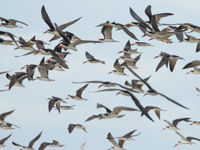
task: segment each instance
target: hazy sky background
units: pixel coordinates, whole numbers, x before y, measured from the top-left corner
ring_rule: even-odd
[[[149,113],[155,121],[155,124],[144,117],[140,118],[140,113],[136,112],[123,112],[127,115],[121,119],[93,120],[85,123],[84,121],[90,116],[94,114],[105,113],[104,109],[95,109],[98,102],[110,108],[118,106],[123,106],[136,107],[129,97],[115,96],[115,92],[97,93],[91,93],[89,92],[97,90],[98,85],[93,84],[89,85],[83,93],[83,97],[88,99],[88,101],[78,101],[68,100],[68,105],[76,105],[74,110],[66,111],[61,111],[61,114],[54,110],[48,113],[48,102],[46,99],[51,96],[66,98],[68,94],[73,95],[84,84],[73,84],[72,81],[100,80],[105,81],[107,80],[124,84],[124,80],[136,79],[130,72],[126,70],[127,76],[118,76],[113,74],[109,75],[108,72],[112,70],[115,59],[121,56],[117,52],[122,49],[128,40],[134,43],[134,40],[129,38],[124,32],[113,29],[113,39],[121,41],[117,43],[89,44],[81,45],[77,46],[78,52],[71,51],[72,55],[68,55],[66,59],[70,68],[64,72],[54,71],[49,71],[49,77],[56,80],[54,82],[34,81],[35,82],[24,81],[25,88],[14,87],[8,92],[1,92],[0,109],[0,113],[15,109],[15,112],[6,119],[7,121],[16,124],[22,128],[10,131],[0,129],[0,139],[13,132],[12,136],[7,142],[7,147],[1,149],[10,150],[16,150],[20,148],[11,145],[11,140],[26,146],[40,131],[44,131],[41,137],[33,147],[37,150],[41,142],[56,139],[66,146],[59,150],[79,150],[81,143],[87,142],[85,150],[105,150],[113,145],[105,138],[110,131],[114,137],[121,136],[135,129],[142,133],[134,141],[129,141],[125,143],[124,148],[128,150],[135,149],[157,149],[168,150],[172,149],[183,150],[195,150],[200,147],[200,143],[190,146],[186,145],[182,145],[175,148],[173,147],[180,138],[174,131],[161,131],[167,124],[162,120],[165,119],[171,121],[177,118],[190,117],[194,120],[200,120],[199,113],[200,100],[194,87],[200,87],[199,81],[199,75],[186,75],[187,70],[182,70],[183,66],[190,61],[198,59],[200,54],[195,52],[196,44],[184,43],[186,42],[178,43],[176,38],[171,38],[176,42],[171,44],[162,43],[154,40],[150,42],[154,47],[138,47],[138,51],[143,53],[137,65],[139,68],[136,72],[143,77],[152,76],[148,82],[156,89],[190,108],[190,110],[183,109],[169,102],[165,99],[159,96],[154,97],[150,96],[143,97],[143,94],[135,94],[143,105],[158,106],[168,111],[161,113],[161,120],[158,120],[153,111]],[[29,27],[11,29],[1,28],[0,30],[8,31],[27,40],[36,35],[36,38],[48,41],[53,35],[43,33],[48,27],[43,20],[41,16],[41,7],[44,5],[52,21],[59,25],[80,17],[84,17],[76,23],[65,30],[72,32],[82,39],[86,39],[97,40],[102,38],[101,29],[95,26],[108,20],[119,22],[125,24],[134,21],[130,15],[129,8],[130,7],[145,20],[147,20],[144,10],[148,5],[152,5],[152,14],[166,12],[174,13],[176,15],[161,19],[161,23],[181,23],[190,22],[196,25],[200,25],[199,0],[170,0],[164,1],[156,0],[136,1],[108,0],[95,1],[93,0],[78,0],[68,1],[64,0],[34,1],[20,0],[18,1],[8,0],[1,3],[0,16],[7,18],[13,18],[28,23]],[[20,68],[27,64],[38,64],[43,56],[40,55],[17,58],[13,57],[28,52],[24,50],[13,50],[15,46],[6,46],[0,45],[2,53],[0,57],[1,71],[13,69],[12,74],[17,71],[21,71]],[[180,56],[185,59],[177,62],[173,74],[164,66],[157,72],[154,70],[161,59],[152,59],[162,51]],[[189,123],[184,122],[179,124],[180,132],[186,136],[192,136],[200,138],[199,131],[200,127],[196,126],[189,126]],[[106,65],[98,64],[81,64],[86,60],[84,51],[87,51],[97,58],[105,61]],[[80,130],[76,130],[71,134],[68,133],[67,128],[69,123],[79,123],[85,125],[88,131],[88,134]],[[129,29],[142,41],[148,41],[149,37],[141,38],[142,34],[136,27]],[[4,75],[1,75],[1,90],[9,82]],[[53,48],[58,43],[59,40],[46,47]],[[199,34],[192,33],[195,37],[200,37]],[[46,148],[49,150],[59,148]],[[39,75],[37,71],[35,77]]]

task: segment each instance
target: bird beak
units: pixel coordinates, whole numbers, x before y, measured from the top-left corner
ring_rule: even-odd
[[[136,43],[132,43],[131,45],[134,46],[132,45],[136,45]]]
[[[109,24],[107,25],[110,27],[113,25]]]
[[[161,129],[163,130],[167,129],[165,128]]]
[[[90,62],[88,61],[84,61],[83,64]]]
[[[26,43],[30,44],[32,42],[30,40]]]
[[[146,92],[143,96],[149,95],[148,94],[148,92]]]
[[[154,37],[151,37],[149,40],[149,41],[154,39]]]
[[[43,51],[40,49],[36,52],[41,53]]]
[[[119,91],[115,94],[118,95],[122,92]]]
[[[65,98],[68,99],[70,99],[70,97]]]
[[[26,66],[22,66],[24,67],[21,67],[21,70],[25,68],[26,68]]]
[[[178,143],[174,145],[174,147],[178,146]]]
[[[47,33],[48,33],[48,31],[47,29],[44,33],[44,34]]]
[[[101,83],[98,87],[99,88],[103,86]]]
[[[111,74],[113,72],[111,71],[107,74]]]
[[[19,46],[15,48],[15,50],[20,48],[20,46]]]
[[[155,56],[154,59],[157,58],[161,57],[158,55],[159,56]]]
[[[59,44],[59,47],[62,48],[62,44]]]
[[[186,74],[190,74],[190,72],[186,72]]]
[[[37,78],[32,79],[35,80],[37,80]]]
[[[122,50],[117,53],[123,53],[125,51],[123,50]]]
[[[186,29],[189,30],[190,28],[191,27],[187,26]]]

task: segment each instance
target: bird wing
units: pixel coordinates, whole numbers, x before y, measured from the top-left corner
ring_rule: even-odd
[[[56,103],[55,99],[53,99],[49,101],[48,107],[49,113],[51,111],[54,106],[55,102]]]
[[[112,112],[112,113],[117,114],[118,114],[122,111],[138,111],[138,110],[134,108],[128,107],[118,106],[120,107],[115,107]]]
[[[71,133],[74,129],[76,125],[74,124],[69,124],[68,128],[68,132]]]
[[[160,14],[156,14],[154,15],[156,19],[156,21],[158,24],[161,18],[169,16],[174,15],[173,13],[158,13]]]
[[[115,69],[119,71],[123,71],[123,67],[122,69],[121,66],[117,58],[116,61],[115,61],[113,66]]]
[[[2,17],[0,17],[0,18],[1,21],[5,21],[7,23],[10,21]]]
[[[164,65],[168,66],[168,57],[163,56],[161,60],[156,68],[156,72]]]
[[[183,121],[187,122],[190,121],[188,120],[192,118],[181,118],[179,119],[172,120],[174,121],[172,122],[175,127],[176,127],[179,122]]]
[[[48,142],[44,142],[42,144],[41,142],[40,148],[39,146],[38,150],[43,150],[48,146],[52,144]]]
[[[32,148],[32,147],[37,140],[41,137],[42,132],[41,132],[32,140],[31,140],[28,146],[28,147]]]
[[[164,120],[169,126],[173,126],[172,123],[166,120]]]
[[[9,19],[9,23],[7,24],[12,24],[10,25],[17,23],[18,22],[27,26],[29,25],[21,21],[13,19]]]
[[[102,35],[103,33],[104,39],[112,39],[112,29],[113,27],[112,26],[104,25],[101,30]]]
[[[138,38],[129,30],[123,25],[121,25],[122,29],[127,35],[136,40],[138,40]]]
[[[20,36],[18,42],[24,46],[26,45],[26,41],[21,37]]]
[[[63,39],[66,44],[70,44],[71,43],[70,40],[63,32],[57,25],[55,22],[56,30],[57,30],[59,34]]]
[[[131,137],[131,136],[137,129],[134,130],[124,135],[123,137],[127,138]]]
[[[200,50],[200,42],[198,42],[196,48],[196,52],[199,52]]]
[[[200,61],[199,60],[195,60],[187,64],[182,68],[185,69],[193,67],[196,67],[200,65]]]
[[[128,40],[124,48],[125,50],[128,49],[128,50],[131,49],[131,45],[130,40]]]
[[[6,137],[0,140],[0,144],[4,144],[6,141],[7,140],[9,139],[12,134],[11,134]]]
[[[187,137],[185,138],[189,141],[194,140],[200,141],[200,139],[199,138],[191,137]]]
[[[107,136],[107,138],[115,147],[119,147],[119,145],[118,145],[113,137],[110,132],[109,132]]]
[[[62,59],[53,51],[52,50],[51,55],[53,56],[53,60],[54,58],[57,62],[59,64],[63,67],[67,69],[70,68],[68,66],[63,59]]]
[[[88,52],[86,50],[85,55],[88,60],[94,60],[95,59],[94,56],[93,56]]]
[[[195,88],[197,92],[200,92],[200,88],[197,87]]]
[[[0,114],[0,120],[4,121],[5,118],[9,115],[15,111],[16,110],[13,110]]]
[[[177,59],[169,59],[170,65],[170,71],[173,72],[175,65],[177,61]]]
[[[80,17],[70,22],[63,24],[58,27],[62,30],[63,30],[67,27],[75,23],[83,17]]]
[[[98,118],[100,118],[98,117],[102,114],[98,115],[93,115],[89,117],[85,120],[85,122]]]
[[[111,113],[111,110],[105,106],[99,103],[97,103],[97,108],[102,108],[106,109],[107,114],[108,113]]]
[[[181,134],[177,131],[175,131],[181,138],[182,140],[186,140],[186,138]]]
[[[76,91],[76,96],[82,97],[81,96],[83,91],[87,88],[88,84],[85,85]]]
[[[60,114],[60,109],[61,105],[60,107],[60,102],[58,103],[57,101],[56,106],[56,108]]]
[[[50,19],[48,15],[44,6],[43,4],[41,11],[42,17],[46,24],[48,25],[50,29],[54,30],[55,28]]]
[[[22,147],[23,149],[24,146],[16,143],[12,141],[12,144],[16,146]]]

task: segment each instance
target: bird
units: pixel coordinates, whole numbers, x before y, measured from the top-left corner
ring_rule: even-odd
[[[21,37],[19,37],[18,43],[21,45],[18,45],[15,49],[15,50],[20,49],[31,51],[34,51],[35,49],[34,47],[33,49],[34,42],[33,44],[30,40],[26,41]]]
[[[124,50],[121,50],[117,53],[122,53],[135,54],[141,53],[142,52],[138,52],[137,49],[131,49],[131,45],[130,40],[128,40],[124,48],[122,49]]]
[[[97,87],[99,88],[104,87],[115,87],[116,85],[116,84],[109,81],[105,81],[93,80],[94,81],[89,81],[75,82],[71,82],[74,83],[96,83],[101,84]]]
[[[60,112],[61,106],[60,105],[61,101],[62,103],[66,103],[67,102],[62,99],[58,97],[52,96],[48,98],[49,102],[48,108],[49,112],[51,111],[55,104],[57,111],[58,109],[59,114]]]
[[[12,144],[15,146],[21,147],[23,150],[34,150],[33,148],[33,144],[34,146],[35,142],[37,142],[37,140],[41,137],[42,133],[41,131],[34,139],[30,141],[28,146],[24,146],[16,143],[12,141]]]
[[[187,69],[192,67],[192,68],[196,67],[200,65],[200,60],[196,60],[192,61],[185,65],[182,69]]]
[[[20,128],[20,127],[14,124],[6,122],[2,123],[4,124],[0,124],[0,128],[7,130],[11,130],[16,129],[14,127]]]
[[[68,132],[71,133],[72,133],[72,131],[76,128],[77,129],[81,129],[87,133],[86,129],[83,125],[79,124],[69,124],[68,128]]]
[[[143,109],[146,109],[147,112],[151,111],[149,110],[154,110],[154,111],[157,116],[159,120],[160,118],[160,111],[167,111],[165,110],[164,110],[158,107],[152,106],[147,106]],[[141,115],[142,116],[143,116],[142,112]]]
[[[107,136],[107,138],[113,145],[114,146],[108,149],[111,150],[126,150],[123,148],[124,142],[124,140],[119,140],[119,142],[117,143],[110,132],[109,132]]]
[[[33,76],[35,72],[36,67],[38,67],[38,65],[32,64],[28,65],[26,65],[20,68],[22,69],[26,68],[26,72],[27,78],[29,81],[32,80],[33,80]]]
[[[126,72],[125,74],[124,71],[124,66],[119,63],[119,59],[120,58],[116,59],[113,66],[113,67],[116,69],[111,71],[107,74],[109,74],[113,73],[117,75],[122,75],[127,76]]]
[[[185,137],[181,134],[179,132],[175,131],[177,135],[178,134],[181,138],[181,141],[179,141],[176,143],[174,147],[175,147],[182,144],[191,144],[189,145],[196,144],[191,141],[193,140],[200,141],[200,139],[199,138],[191,137]]]
[[[76,46],[81,44],[94,43],[94,44],[97,43],[102,43],[101,41],[87,40],[83,40],[77,37],[77,39],[75,41],[71,42],[70,40],[57,25],[58,24],[55,24],[56,28],[56,29],[61,37],[62,37],[63,41],[63,42],[59,44],[59,47],[63,47],[65,50],[70,49],[76,51],[77,51],[77,50]]]
[[[50,81],[54,81],[54,79],[50,79],[48,76],[48,74],[49,70],[45,64],[47,63],[44,61],[45,57],[43,57],[42,60],[41,60],[39,65],[38,66],[38,70],[40,74],[40,77],[37,77],[33,79],[35,80]]]
[[[139,133],[135,135],[132,135],[138,130],[136,129],[132,131],[131,131],[123,136],[121,137],[115,137],[119,140],[128,141],[133,140],[135,139],[131,138],[139,135],[141,134]]]
[[[138,69],[138,66],[137,68],[136,64],[139,60],[141,56],[141,54],[137,56],[133,59],[131,60],[128,59],[127,61],[126,58],[122,64],[121,63],[122,67],[125,63],[132,69]]]
[[[112,31],[113,27],[111,23],[108,21],[104,23],[101,25],[103,25],[101,31],[102,35],[103,33],[104,38],[103,39],[99,39],[99,41],[106,42],[119,42],[113,39],[112,38]],[[98,26],[100,26],[99,24]]]
[[[74,100],[86,100],[88,99],[82,98],[82,92],[87,88],[88,84],[85,85],[76,91],[76,95],[75,96],[69,95],[68,96],[66,99],[68,99],[72,98]]]
[[[10,138],[12,134],[11,134],[6,137],[0,140],[0,147],[5,147],[7,146],[3,144]]]
[[[8,85],[7,85],[9,90],[14,86],[20,87],[24,87],[23,83],[22,85],[23,80],[27,78],[27,74],[24,72],[15,72],[12,76],[8,73],[6,73],[7,80],[8,78],[10,81]]]
[[[50,41],[57,40],[59,37],[60,39],[60,36],[57,31],[52,22],[51,21],[51,20],[48,15],[44,6],[44,4],[41,9],[41,13],[42,17],[45,22],[49,27],[50,28],[43,33],[49,33],[54,35],[55,36],[51,39],[50,40]],[[81,18],[78,18],[72,21],[66,23],[59,26],[60,29],[63,30],[69,26],[75,23],[83,17],[79,17]]]
[[[3,23],[0,24],[0,27],[13,28],[17,28],[15,27],[23,28],[17,25],[16,24],[16,23],[20,23],[27,26],[29,25],[21,21],[14,19],[8,19],[1,17],[0,18],[0,19]]]
[[[180,119],[176,119],[172,121],[172,123],[166,120],[163,120],[169,125],[162,129],[164,130],[168,129],[171,130],[176,130],[180,129],[177,127],[178,123],[182,121],[189,122],[190,120],[189,119],[191,118],[178,118]]]
[[[192,122],[190,125],[200,125],[200,121],[189,121]]]
[[[152,45],[146,42],[135,42],[130,45],[134,46],[135,45],[143,47],[152,46]]]
[[[105,64],[105,61],[102,61],[97,59],[92,55],[88,52],[86,50],[85,55],[87,59],[87,61],[84,61],[83,64],[86,63],[95,63],[93,64],[97,63],[100,63]]]
[[[89,121],[96,118],[102,119],[111,118],[120,118],[125,116],[125,114],[121,115],[118,114],[122,111],[138,111],[137,109],[129,107],[117,106],[119,107],[114,107],[113,110],[111,110],[105,106],[99,103],[97,103],[97,108],[103,108],[105,109],[107,113],[98,115],[93,115],[87,119],[85,120],[88,121]]]

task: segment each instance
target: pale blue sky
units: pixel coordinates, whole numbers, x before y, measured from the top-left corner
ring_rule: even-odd
[[[174,148],[175,143],[181,138],[172,131],[161,131],[166,124],[163,119],[170,121],[177,118],[188,117],[192,117],[192,120],[200,120],[199,113],[200,100],[195,89],[196,86],[200,87],[199,80],[199,75],[186,75],[186,70],[181,69],[186,63],[199,58],[200,53],[195,53],[196,44],[182,43],[165,44],[158,41],[151,41],[153,47],[141,48],[137,49],[143,53],[140,60],[137,65],[139,68],[136,72],[143,77],[152,76],[149,82],[154,88],[185,105],[192,110],[185,110],[171,103],[159,96],[155,97],[148,96],[144,97],[140,94],[135,94],[144,106],[150,105],[160,107],[168,111],[161,114],[160,122],[152,111],[150,114],[156,122],[154,124],[144,117],[141,118],[139,113],[135,112],[127,112],[125,117],[120,119],[102,120],[95,120],[88,122],[83,122],[91,115],[104,112],[103,109],[96,109],[96,104],[99,102],[110,108],[117,106],[128,106],[136,108],[136,107],[129,97],[115,96],[115,93],[88,93],[97,89],[98,85],[91,85],[84,91],[83,96],[89,100],[86,102],[77,102],[72,100],[68,100],[68,105],[76,104],[75,110],[67,111],[63,111],[59,114],[53,110],[50,114],[48,111],[48,104],[47,97],[54,96],[65,98],[69,94],[74,94],[76,90],[82,86],[82,84],[73,84],[72,81],[98,80],[108,80],[120,83],[135,78],[131,73],[126,70],[128,77],[106,74],[113,69],[113,64],[116,58],[120,56],[117,52],[123,48],[128,39],[135,42],[122,32],[113,30],[113,38],[121,42],[116,43],[90,44],[77,46],[78,52],[72,52],[72,55],[66,58],[70,69],[64,72],[50,71],[50,78],[55,79],[55,82],[45,82],[39,81],[29,82],[25,80],[24,85],[27,87],[23,88],[14,87],[8,92],[2,92],[0,102],[1,106],[0,113],[15,109],[15,112],[6,119],[22,128],[11,131],[7,131],[0,129],[0,139],[11,133],[14,133],[7,143],[8,147],[4,148],[6,150],[15,150],[20,149],[11,145],[11,140],[25,145],[42,130],[43,132],[42,136],[34,146],[36,150],[41,142],[56,139],[66,146],[58,150],[79,150],[81,144],[86,142],[86,150],[103,150],[108,149],[112,145],[106,138],[108,132],[112,133],[114,137],[123,135],[134,129],[138,129],[141,134],[136,140],[125,143],[124,148],[128,150],[135,149],[157,149],[168,150],[172,149],[183,150],[195,150],[200,147],[200,142],[192,146],[185,145]],[[108,20],[123,23],[134,21],[129,13],[129,7],[132,7],[145,21],[147,18],[144,11],[147,5],[151,4],[153,13],[168,12],[176,14],[160,21],[164,23],[179,23],[190,22],[200,26],[199,0],[170,0],[164,1],[156,0],[136,1],[108,0],[95,1],[93,0],[75,0],[71,1],[61,0],[32,1],[22,0],[16,1],[8,0],[1,3],[0,16],[7,18],[14,18],[26,22],[30,26],[25,28],[12,29],[0,28],[0,30],[8,31],[27,40],[36,34],[36,37],[48,41],[52,36],[48,34],[42,34],[48,27],[43,20],[41,16],[41,8],[44,4],[52,21],[58,24],[62,24],[82,16],[83,18],[75,24],[67,29],[83,39],[89,39],[96,40],[102,38],[100,28],[96,28],[95,26]],[[33,63],[38,64],[43,56],[40,55],[17,58],[13,57],[27,52],[23,50],[13,50],[14,46],[0,46],[2,53],[0,57],[1,71],[12,69],[18,72],[23,65]],[[153,59],[161,50],[171,54],[181,55],[185,60],[178,61],[173,73],[163,66],[158,72],[154,72],[157,65],[161,59]],[[180,132],[184,135],[200,138],[198,126],[191,126],[187,123],[180,123]],[[105,61],[107,65],[97,64],[81,64],[85,59],[85,51],[89,52],[98,58]],[[75,130],[72,134],[68,134],[67,127],[69,123],[80,123],[86,126],[88,134],[80,130]],[[131,28],[138,38],[144,41],[148,41],[148,38],[141,39],[142,33],[136,28]],[[9,82],[2,74],[0,77],[2,89]],[[58,41],[52,43],[49,47],[53,48]],[[47,150],[52,150],[57,148],[47,148]],[[200,37],[198,33],[193,36]]]

